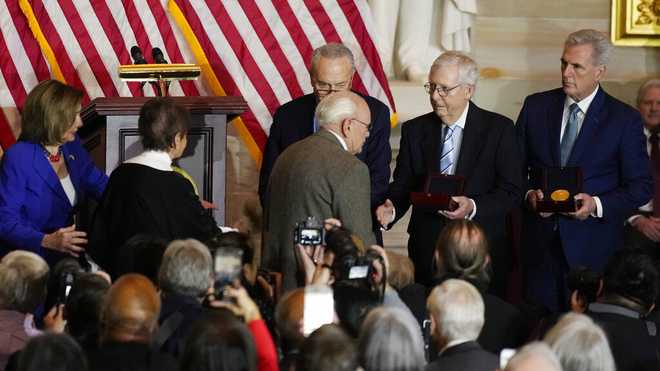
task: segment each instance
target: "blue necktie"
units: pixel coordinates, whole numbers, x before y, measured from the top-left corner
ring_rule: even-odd
[[[441,156],[440,161],[440,169],[442,174],[450,174],[452,168],[453,162],[453,151],[454,153],[453,136],[454,128],[450,126],[445,126],[443,143]]]
[[[577,137],[578,115],[581,111],[577,103],[573,103],[569,108],[569,115],[562,139],[560,144],[561,156],[561,167],[565,166],[570,156],[576,137]]]

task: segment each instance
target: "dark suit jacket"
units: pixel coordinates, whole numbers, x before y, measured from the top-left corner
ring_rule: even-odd
[[[265,267],[283,273],[283,290],[290,290],[297,287],[296,277],[297,267],[294,254],[293,233],[296,224],[311,216],[321,220],[332,217],[340,219],[343,225],[363,240],[367,247],[374,243],[370,205],[369,173],[367,167],[353,155],[343,149],[337,138],[327,130],[322,129],[315,134],[288,147],[275,164],[268,189],[269,194],[278,196],[269,199],[265,209],[265,248],[263,252],[262,263]]]
[[[288,146],[313,134],[313,124],[314,114],[317,104],[315,94],[308,94],[295,99],[283,105],[275,112],[264,152],[260,173],[259,186],[259,195],[263,205],[265,205],[266,190],[272,169],[278,157]],[[368,165],[371,183],[371,207],[380,205],[384,200],[390,176],[391,147],[389,142],[390,136],[390,116],[388,107],[380,101],[369,96],[361,95],[368,104],[371,115],[371,131],[358,158]]]
[[[455,174],[466,177],[465,196],[474,199],[477,209],[475,219],[484,229],[491,245],[491,253],[496,276],[501,275],[506,276],[507,266],[509,260],[508,245],[505,241],[505,216],[521,199],[521,178],[519,170],[520,163],[513,124],[511,120],[499,114],[481,109],[470,101]],[[400,149],[392,182],[389,189],[389,197],[395,205],[397,220],[402,217],[410,206],[410,192],[423,190],[425,179],[430,172],[439,172],[439,158],[442,141],[442,122],[436,114],[432,112],[413,119],[403,124]],[[438,235],[448,221],[445,217],[413,207],[411,218],[408,227],[409,239],[408,250],[416,269],[416,280],[427,285],[431,283],[432,257]]]
[[[50,250],[45,249],[40,245],[44,235],[72,224],[75,208],[71,205],[57,176],[45,155],[42,145],[20,140],[5,153],[0,168],[0,245],[3,249],[0,253],[2,255],[14,249],[29,250],[46,258],[51,263],[62,255]],[[79,202],[89,196],[98,200],[103,192],[108,179],[93,163],[87,152],[82,146],[80,140],[77,139],[62,146],[62,153]]]
[[[565,257],[570,267],[582,265],[601,272],[611,253],[622,244],[624,218],[652,198],[652,181],[640,115],[637,111],[607,94],[601,87],[595,96],[588,110],[566,166],[576,166],[581,168],[583,180],[582,192],[599,197],[603,207],[603,218],[590,217],[583,221],[558,215],[546,219],[527,211],[524,217],[523,236],[524,245],[533,247],[534,251],[523,251],[527,266],[533,266],[541,263],[537,258],[544,255],[538,251],[551,249],[552,235],[558,230]],[[525,177],[535,169],[560,166],[560,137],[562,114],[566,96],[561,88],[531,95],[525,101],[516,125],[523,156]],[[542,188],[537,180],[531,178],[526,185],[525,190]]]
[[[427,365],[425,371],[439,371],[450,370],[473,371],[493,371],[499,368],[499,358],[495,355],[481,348],[478,343],[472,341],[459,344],[446,349],[435,361]]]
[[[135,342],[112,342],[103,344],[96,350],[92,351],[87,354],[89,370],[100,371],[123,371],[127,370],[154,371],[173,371],[178,370],[177,360],[169,354],[159,352],[152,349],[149,345]]]

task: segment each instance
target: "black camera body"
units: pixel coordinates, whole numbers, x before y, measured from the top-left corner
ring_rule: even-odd
[[[325,245],[325,231],[323,223],[313,216],[307,217],[307,219],[296,224],[294,231],[294,243],[299,244],[304,246]]]
[[[75,277],[73,272],[63,272],[60,277],[60,283],[59,285],[60,291],[58,294],[58,303],[62,304],[66,303],[66,301],[75,281]]]

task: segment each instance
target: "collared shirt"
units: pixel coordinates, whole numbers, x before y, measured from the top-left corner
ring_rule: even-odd
[[[651,149],[651,145],[649,141],[649,139],[652,134],[645,126],[644,129],[644,133],[646,138],[647,152],[650,157]],[[639,208],[639,211],[646,212],[653,212],[653,200],[652,198],[649,202]],[[628,222],[632,222],[635,219],[641,215],[632,215],[628,220]],[[654,134],[656,135],[660,135],[660,134]]]
[[[147,150],[137,156],[125,161],[125,163],[139,164],[163,171],[172,171],[172,160],[167,152],[161,151]]]
[[[444,138],[444,133],[447,129],[447,127],[452,127],[454,130],[452,135],[453,153],[453,161],[451,169],[449,170],[449,174],[455,174],[455,172],[458,161],[464,128],[465,128],[466,120],[469,107],[469,102],[464,109],[461,115],[456,122],[452,123],[443,123],[443,136]]]
[[[439,355],[441,355],[448,349],[455,346],[472,341],[474,340],[466,339],[458,339],[449,342],[439,351]]]
[[[341,145],[344,150],[348,151],[348,148],[346,143],[344,139],[339,135],[333,131],[331,130],[325,129],[334,135],[337,138]]]

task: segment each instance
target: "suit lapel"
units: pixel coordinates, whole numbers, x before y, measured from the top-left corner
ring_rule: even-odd
[[[44,154],[42,148],[38,145],[34,145],[33,159],[32,163],[36,173],[40,176],[53,192],[55,194],[68,202],[68,199],[57,176],[57,175]]]
[[[550,149],[552,165],[557,167],[561,166],[560,143],[562,118],[566,96],[561,90],[560,93],[556,95],[555,100],[549,107],[548,112],[548,138],[550,138]]]
[[[424,159],[426,165],[427,173],[428,174],[440,171],[439,167],[441,143],[442,139],[442,121],[432,112],[429,116],[429,120],[424,130],[424,137],[422,140]]]
[[[604,102],[605,96],[602,88],[599,88],[585,115],[582,125],[574,143],[570,156],[567,162],[568,165],[576,165],[587,147],[593,136],[597,134],[597,130],[596,129],[604,112]]]
[[[75,190],[78,192],[83,187],[80,187],[81,175],[79,171],[79,167],[74,165],[79,160],[68,145],[62,146],[62,151],[64,158],[69,174],[71,180]],[[78,199],[82,198],[79,195]]]
[[[483,132],[485,130],[480,108],[479,108],[470,101],[467,115],[460,146],[458,162],[457,162],[455,174],[469,178],[473,169],[474,169],[485,139]]]

